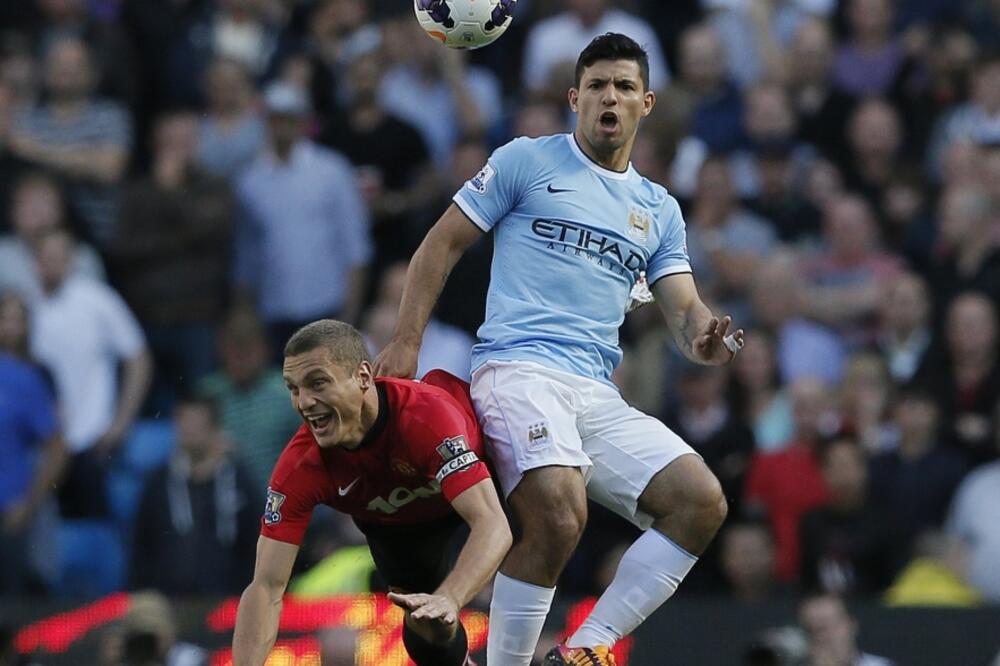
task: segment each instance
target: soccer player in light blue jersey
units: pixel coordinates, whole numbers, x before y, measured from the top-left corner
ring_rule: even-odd
[[[742,344],[742,330],[729,334],[730,317],[716,318],[698,296],[686,253],[684,222],[677,203],[664,188],[640,176],[628,161],[640,120],[651,112],[656,96],[648,88],[648,60],[642,48],[625,35],[608,33],[593,40],[579,57],[568,103],[578,117],[573,134],[515,140],[497,149],[482,170],[465,184],[412,258],[395,336],[376,361],[378,373],[406,377],[414,375],[421,336],[445,279],[464,250],[486,231],[495,230],[495,248],[486,317],[473,353],[472,396],[504,492],[520,523],[522,536],[507,555],[495,581],[487,652],[488,666],[528,666],[533,654],[561,572],[585,528],[588,496],[646,530],[623,556],[614,579],[580,629],[546,657],[545,664],[613,664],[610,648],[671,596],[723,522],[728,507],[717,480],[694,450],[657,420],[627,405],[609,379],[621,357],[617,332],[631,303],[648,299],[647,281],[680,350],[693,362],[712,365],[728,363]]]

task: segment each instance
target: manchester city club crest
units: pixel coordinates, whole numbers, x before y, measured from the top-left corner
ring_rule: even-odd
[[[651,224],[651,216],[649,211],[633,206],[630,207],[627,228],[627,232],[629,236],[636,239],[641,242],[645,242],[648,238]]]

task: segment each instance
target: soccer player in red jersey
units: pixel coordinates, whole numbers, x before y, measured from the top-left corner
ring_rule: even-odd
[[[324,503],[351,516],[366,535],[376,567],[390,588],[390,599],[405,610],[404,645],[417,666],[461,666],[469,663],[467,638],[457,615],[495,572],[511,543],[511,533],[487,468],[482,459],[483,442],[465,383],[443,371],[429,372],[422,382],[375,377],[362,337],[353,327],[338,321],[320,319],[295,332],[284,349],[284,376],[294,407],[305,422],[282,453],[272,473],[258,546],[254,578],[241,597],[233,642],[235,666],[262,666],[276,638],[283,594],[314,506]],[[471,532],[449,572],[448,547],[464,520]]]

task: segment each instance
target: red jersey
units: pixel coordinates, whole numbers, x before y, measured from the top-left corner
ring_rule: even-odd
[[[315,506],[322,503],[365,522],[387,525],[421,523],[441,518],[453,511],[450,502],[469,487],[491,476],[482,460],[483,443],[468,391],[468,384],[446,372],[436,369],[419,381],[377,377],[374,383],[379,396],[379,413],[375,424],[360,446],[352,450],[336,447],[322,450],[306,424],[301,427],[279,457],[271,477],[261,531],[264,537],[300,545]]]

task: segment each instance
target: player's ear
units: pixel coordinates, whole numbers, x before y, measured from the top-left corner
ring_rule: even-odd
[[[656,101],[656,96],[654,92],[649,90],[644,93],[644,106],[642,114],[644,117],[649,115],[655,105]]]
[[[575,87],[571,87],[568,92],[568,101],[571,111],[575,113],[578,111],[577,104],[579,93],[578,89]]]
[[[361,390],[366,390],[374,385],[374,371],[370,362],[366,361],[362,361],[357,370],[356,373]]]

